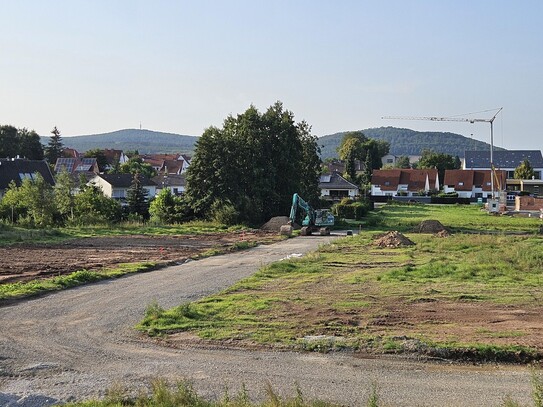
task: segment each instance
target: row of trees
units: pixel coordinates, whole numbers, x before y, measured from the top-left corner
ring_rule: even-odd
[[[206,130],[197,143],[195,153],[187,174],[187,192],[183,198],[175,197],[167,190],[163,190],[150,204],[142,191],[140,175],[154,176],[154,170],[137,156],[132,157],[128,163],[114,167],[112,172],[128,172],[136,174],[128,199],[127,213],[144,218],[151,216],[159,221],[168,223],[182,221],[195,217],[216,219],[226,223],[260,224],[274,216],[289,214],[293,194],[297,192],[312,204],[317,204],[319,195],[318,178],[320,171],[319,150],[316,137],[312,135],[310,126],[305,122],[296,123],[292,112],[284,109],[282,103],[278,102],[261,114],[253,105],[242,114],[226,117],[222,128],[211,127]],[[62,173],[57,175],[56,186],[51,188],[40,176],[35,180],[25,179],[20,187],[12,184],[0,203],[0,216],[21,223],[43,226],[70,222],[83,223],[87,219],[93,221],[115,221],[121,219],[122,213],[119,203],[106,197],[94,187],[81,183],[77,195],[69,174]],[[51,138],[55,148],[51,147],[51,158],[60,157],[62,143],[58,129]],[[98,151],[87,152],[99,156]]]
[[[55,186],[51,186],[41,175],[37,174],[33,179],[25,178],[19,187],[13,181],[0,202],[0,218],[23,226],[38,227],[111,223],[130,218],[144,219],[149,216],[149,204],[146,191],[142,187],[139,175],[135,175],[132,185],[128,192],[127,205],[123,208],[117,200],[105,196],[99,187],[92,185],[88,185],[84,176],[77,186],[72,177],[66,172],[57,173]]]

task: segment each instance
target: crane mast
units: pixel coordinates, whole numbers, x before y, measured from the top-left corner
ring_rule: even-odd
[[[381,119],[409,120],[436,121],[449,121],[460,122],[477,123],[481,122],[486,123],[490,123],[490,155],[491,177],[491,195],[493,200],[495,196],[494,180],[495,174],[493,158],[493,152],[494,146],[493,138],[494,140],[493,131],[493,123],[498,114],[503,110],[503,107],[500,107],[491,118],[472,118],[450,117],[427,116],[425,117],[401,116],[385,116]]]

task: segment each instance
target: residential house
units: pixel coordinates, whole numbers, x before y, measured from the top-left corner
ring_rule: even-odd
[[[374,170],[372,175],[371,184],[371,196],[416,196],[422,193],[427,193],[433,190],[439,190],[440,185],[438,172],[437,169],[389,169],[385,170]]]
[[[141,156],[143,162],[150,164],[158,173],[167,174],[175,174],[179,175],[185,172],[190,164],[190,157],[186,155],[178,154],[146,154]]]
[[[392,154],[387,154],[381,158],[382,164],[383,166],[387,165],[389,166],[393,166],[395,165],[398,158],[399,157]]]
[[[445,193],[452,193],[456,192],[460,198],[487,198],[492,196],[492,170],[459,170],[446,170],[445,172],[443,189]],[[506,179],[507,174],[505,170],[495,170],[494,191],[505,191]]]
[[[186,182],[185,175],[177,174],[161,174],[150,179],[156,184],[156,193],[158,194],[163,189],[168,188],[172,194],[178,196],[182,195],[185,191],[186,187]]]
[[[508,150],[504,151],[493,151],[493,160],[494,168],[507,171],[507,180],[514,178],[514,170],[525,160],[529,161],[535,173],[534,179],[541,180],[543,173],[543,157],[541,151],[537,150]],[[479,170],[484,169],[491,170],[490,157],[490,151],[466,151],[463,169],[468,169]]]
[[[90,184],[100,187],[106,196],[125,202],[127,197],[127,193],[131,186],[135,175],[129,174],[98,174],[89,181]],[[142,187],[148,192],[148,198],[156,197],[156,183],[145,176],[141,176]]]
[[[334,159],[323,164],[323,168],[327,169],[327,172],[331,174],[335,173],[344,174],[345,172],[345,162],[338,159]],[[355,160],[355,171],[357,175],[363,174],[364,169],[364,164],[359,160]]]
[[[110,169],[114,167],[117,163],[117,162],[121,165],[126,163],[127,161],[128,163],[129,158],[122,150],[110,149],[104,149],[102,151],[106,159],[107,163],[107,169]]]
[[[327,175],[321,175],[319,181],[319,188],[321,192],[321,198],[334,201],[335,200],[339,200],[346,197],[353,198],[360,194],[358,186],[348,181],[338,173],[335,172]]]
[[[37,175],[40,174],[46,182],[53,186],[56,185],[48,163],[44,160],[37,160],[17,159],[0,159],[0,199],[13,180],[17,186],[20,186],[24,179],[28,179],[35,180]]]

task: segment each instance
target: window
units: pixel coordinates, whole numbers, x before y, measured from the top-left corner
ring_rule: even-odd
[[[393,159],[392,158],[388,158],[387,161],[388,164],[393,164]]]
[[[34,180],[34,178],[32,174],[30,173],[19,173],[19,176],[22,182],[25,178],[26,179]]]
[[[464,182],[459,182],[458,185],[460,186],[464,186]]]
[[[390,184],[390,182],[389,181],[385,181],[384,185],[387,186],[391,185]]]

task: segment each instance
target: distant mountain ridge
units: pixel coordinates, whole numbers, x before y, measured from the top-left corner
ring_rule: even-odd
[[[76,136],[63,136],[62,141],[65,147],[73,148],[80,152],[84,152],[93,149],[119,149],[125,151],[129,151],[138,150],[139,154],[154,153],[181,153],[192,154],[198,137],[194,136],[161,132],[143,129],[125,129],[107,133],[99,134]],[[42,144],[47,145],[49,138],[41,136],[41,140]]]
[[[477,151],[490,149],[490,144],[472,139],[455,133],[445,132],[421,132],[403,128],[389,127],[380,127],[361,130],[367,137],[386,141],[390,143],[390,153],[397,156],[406,155],[420,155],[423,149],[429,149],[437,152],[444,153],[463,158],[466,150]],[[321,155],[322,159],[337,157],[337,148],[346,132],[342,132],[324,136],[319,138],[319,144],[321,147]],[[496,151],[505,149],[498,147],[493,147]]]
[[[84,152],[91,149],[120,149],[124,151],[138,150],[141,154],[150,153],[178,153],[193,154],[198,137],[194,136],[140,129],[124,129],[108,133],[77,136],[63,136],[62,140],[65,147],[73,148],[80,152]],[[390,153],[397,156],[404,155],[420,155],[425,148],[463,158],[466,150],[478,151],[491,149],[489,144],[453,133],[443,132],[421,132],[403,128],[387,127],[360,130],[368,137],[389,142],[391,146]],[[318,143],[321,148],[321,159],[337,157],[337,149],[346,131],[323,136],[318,139]],[[41,136],[42,144],[47,145],[49,138]],[[505,149],[496,147],[496,151]]]

